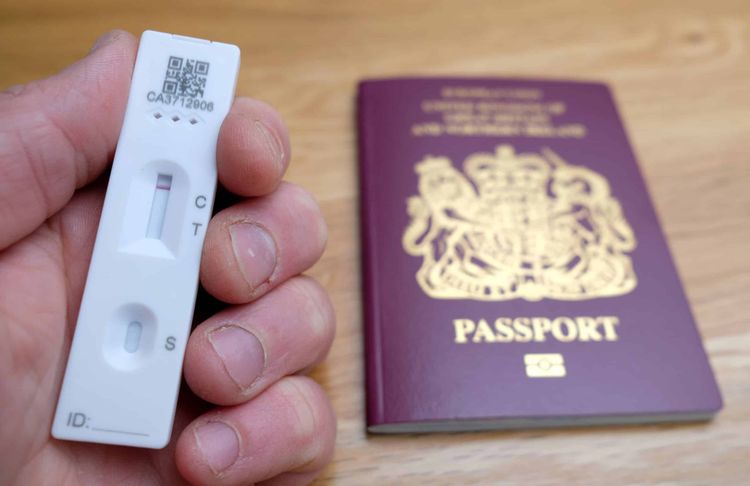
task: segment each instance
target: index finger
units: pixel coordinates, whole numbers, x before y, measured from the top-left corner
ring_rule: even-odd
[[[239,97],[235,101],[221,128],[217,146],[217,164],[219,180],[226,189],[240,196],[260,196],[272,192],[278,185],[288,165],[290,157],[290,147],[288,131],[279,114],[266,103],[249,98]]]

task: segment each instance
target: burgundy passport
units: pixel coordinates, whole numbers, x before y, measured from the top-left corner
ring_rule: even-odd
[[[650,198],[607,86],[596,83],[529,80],[525,79],[375,79],[360,83],[358,99],[368,431],[375,432],[449,431],[538,426],[700,420],[708,419],[721,408],[721,398]]]

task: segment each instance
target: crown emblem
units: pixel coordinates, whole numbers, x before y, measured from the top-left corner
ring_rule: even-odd
[[[410,222],[403,235],[403,247],[407,253],[423,258],[416,279],[423,291],[432,298],[498,301],[520,298],[535,301],[545,298],[563,300],[581,300],[627,294],[635,288],[637,281],[629,254],[636,246],[635,236],[605,178],[587,167],[570,165],[550,149],[544,149],[539,153],[516,153],[512,145],[499,145],[494,153],[475,153],[466,158],[462,172],[456,169],[449,158],[427,156],[414,167],[418,177],[418,194],[407,199],[407,209]]]

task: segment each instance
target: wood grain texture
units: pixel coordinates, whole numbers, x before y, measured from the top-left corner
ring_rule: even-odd
[[[322,261],[310,272],[330,290],[338,315],[339,331],[328,361],[313,374],[328,390],[340,421],[336,457],[319,484],[652,483],[682,481],[698,484],[750,483],[750,74],[750,4],[746,1],[594,1],[318,2],[184,1],[172,4],[138,0],[118,2],[26,0],[18,3],[5,0],[0,6],[0,88],[48,75],[81,57],[101,32],[118,26],[136,33],[149,28],[238,43],[244,53],[238,91],[273,103],[286,118],[292,135],[294,156],[288,178],[309,188],[321,202],[330,226],[330,243]],[[602,80],[611,83],[666,232],[726,402],[725,410],[710,425],[615,427],[541,431],[386,437],[368,437],[364,431],[363,368],[359,282],[354,94],[358,79],[409,74],[494,75]]]

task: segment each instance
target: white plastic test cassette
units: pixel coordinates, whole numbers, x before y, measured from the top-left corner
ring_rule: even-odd
[[[219,129],[232,104],[239,65],[239,50],[236,46],[146,30],[141,37],[122,129],[115,156],[67,367],[51,432],[58,439],[159,448],[169,443],[180,381],[184,352],[191,325],[197,288],[199,265],[206,228],[211,215],[217,177],[215,155]]]

